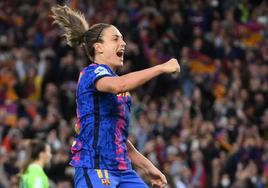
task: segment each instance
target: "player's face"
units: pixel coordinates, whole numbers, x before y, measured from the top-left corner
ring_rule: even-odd
[[[102,53],[103,59],[107,62],[104,62],[110,66],[112,67],[110,68],[116,69],[122,66],[123,66],[124,55],[126,43],[125,42],[123,39],[122,35],[116,27],[112,26],[110,26],[103,31],[103,37],[102,35],[103,43],[101,43],[102,49]]]
[[[50,164],[49,163],[52,157],[51,149],[50,145],[47,144],[46,147],[45,153],[44,154],[46,162],[46,164]]]

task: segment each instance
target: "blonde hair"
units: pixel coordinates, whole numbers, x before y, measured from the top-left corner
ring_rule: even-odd
[[[89,28],[89,26],[84,16],[81,12],[75,11],[71,9],[67,6],[62,6],[58,5],[54,7],[53,6],[51,10],[53,14],[52,17],[54,18],[54,22],[52,23],[57,23],[65,32],[64,36],[66,37],[67,43],[69,45],[73,47],[73,46],[82,45],[84,41],[83,36],[84,38],[84,34]]]
[[[79,45],[79,46],[83,46],[87,55],[91,61],[94,61],[95,55],[94,43],[99,42],[103,42],[102,37],[102,31],[111,26],[110,24],[100,23],[94,25],[89,28],[89,26],[83,14],[80,12],[72,10],[67,6],[63,6],[57,5],[57,6],[51,8],[52,13],[53,13],[52,17],[54,18],[54,22],[52,23],[57,23],[60,27],[64,29],[65,33],[64,35],[66,38],[68,46],[69,45],[73,47]]]

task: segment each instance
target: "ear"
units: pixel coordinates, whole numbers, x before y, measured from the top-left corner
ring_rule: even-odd
[[[103,45],[100,43],[98,42],[94,44],[93,47],[95,48],[95,52],[98,53],[102,54],[103,52]]]
[[[44,152],[42,152],[44,151],[40,152],[38,157],[39,161],[41,159],[43,159]]]

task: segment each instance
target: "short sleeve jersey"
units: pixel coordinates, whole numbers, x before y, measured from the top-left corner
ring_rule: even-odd
[[[72,154],[72,159],[70,164],[75,167],[82,167],[98,169],[117,170],[122,170],[131,169],[131,163],[128,157],[126,144],[128,133],[130,112],[131,98],[128,92],[119,94],[115,94],[98,91],[95,86],[96,81],[103,77],[109,76],[110,77],[115,77],[117,76],[108,66],[100,64],[92,64],[82,70],[80,74],[77,89],[77,116],[78,120],[76,126],[75,124],[76,137],[71,150]]]
[[[22,176],[20,180],[20,188],[49,188],[49,183],[48,178],[44,171],[43,171],[42,167],[36,164],[30,164],[26,171]]]

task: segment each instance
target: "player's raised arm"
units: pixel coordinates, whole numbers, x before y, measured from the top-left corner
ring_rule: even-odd
[[[142,85],[153,78],[161,74],[166,73],[173,73],[180,72],[180,68],[179,64],[176,59],[173,58],[168,61],[160,65],[155,66],[150,68],[139,71],[133,72],[122,76],[116,77],[104,77],[96,82],[96,87],[99,91],[115,93],[120,93],[132,90]]]

